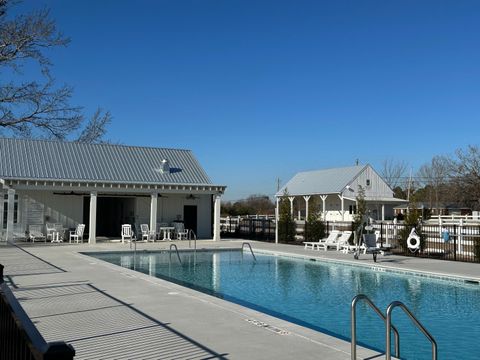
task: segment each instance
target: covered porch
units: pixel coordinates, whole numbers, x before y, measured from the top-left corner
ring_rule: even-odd
[[[192,230],[199,239],[220,239],[220,208],[221,196],[225,190],[225,186],[199,185],[114,183],[96,182],[77,182],[2,180],[1,194],[3,199],[0,203],[0,221],[1,239],[5,241],[24,236],[31,225],[40,225],[46,233],[46,224],[50,223],[61,224],[66,231],[64,237],[68,236],[68,230],[73,230],[79,224],[85,224],[85,241],[93,245],[99,237],[103,239],[119,239],[121,235],[121,224],[130,224],[138,236],[141,224],[148,224],[150,230],[156,232],[160,225],[169,226],[176,222],[182,222],[186,229]]]

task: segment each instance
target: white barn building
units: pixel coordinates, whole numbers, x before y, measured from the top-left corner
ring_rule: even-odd
[[[320,200],[320,211],[324,221],[352,221],[356,208],[356,202],[359,186],[363,186],[369,216],[376,220],[391,219],[394,215],[393,207],[408,201],[394,197],[393,191],[383,179],[369,164],[349,167],[325,169],[298,173],[291,179],[276,193],[277,203],[277,218],[279,198],[284,196],[285,189],[288,193],[293,216],[293,201],[301,201],[305,203],[308,218],[308,203],[312,197],[318,196]]]
[[[3,201],[0,201],[0,232],[2,240],[12,239],[14,234],[27,230],[29,225],[43,225],[47,223],[60,223],[67,228],[72,228],[81,223],[85,224],[89,243],[95,243],[97,237],[120,238],[121,224],[149,224],[150,229],[156,229],[158,223],[169,223],[180,219],[185,223],[185,227],[194,231],[199,238],[220,239],[220,199],[226,187],[213,184],[190,150],[140,147],[105,144],[90,144],[70,142],[0,138],[0,181]]]

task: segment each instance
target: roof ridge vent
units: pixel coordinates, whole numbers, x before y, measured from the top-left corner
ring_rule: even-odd
[[[170,172],[170,168],[169,161],[167,159],[163,159],[161,162],[161,166],[160,171],[163,173],[168,173]]]

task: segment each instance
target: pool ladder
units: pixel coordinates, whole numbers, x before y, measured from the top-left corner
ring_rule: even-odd
[[[432,345],[432,360],[437,360],[437,345],[434,338],[418,320],[412,312],[401,301],[394,301],[387,306],[386,316],[365,294],[359,294],[353,298],[351,305],[351,359],[356,360],[356,306],[358,302],[363,301],[367,303],[384,322],[386,327],[386,348],[385,357],[387,360],[391,360],[391,332],[393,328],[394,336],[395,357],[400,359],[400,340],[398,331],[393,325],[391,320],[393,309],[397,307],[401,308],[411,320],[416,327],[425,335]]]
[[[171,244],[170,246],[169,255],[169,260],[171,264],[171,260],[172,248],[175,250],[179,263],[182,264],[178,249],[178,248],[175,244]]]
[[[248,247],[255,261],[256,261],[256,258],[253,251],[251,246],[250,243],[246,242],[242,243],[242,260],[243,258],[243,250],[245,246]]]

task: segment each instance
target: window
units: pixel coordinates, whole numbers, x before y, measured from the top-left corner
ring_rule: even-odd
[[[356,214],[357,211],[356,206],[357,205],[349,205],[349,214]]]
[[[3,227],[5,230],[7,226],[8,212],[8,194],[4,194],[3,221]],[[18,223],[18,196],[19,195],[15,194],[14,201],[14,208],[13,221],[15,224]]]
[[[370,186],[371,184],[370,179],[367,179],[366,182],[366,186]]]

